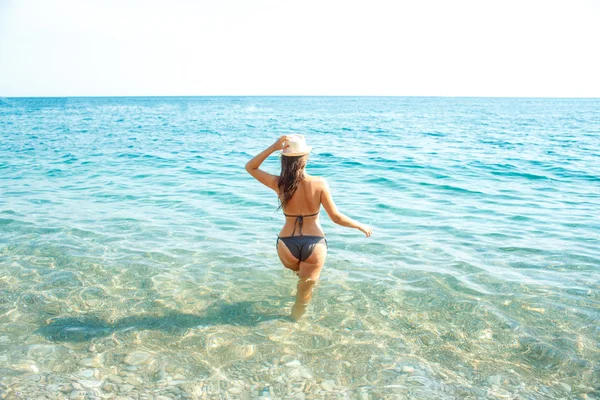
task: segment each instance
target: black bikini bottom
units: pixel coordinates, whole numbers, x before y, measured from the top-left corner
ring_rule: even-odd
[[[326,239],[322,236],[317,236],[303,235],[302,236],[298,236],[278,237],[276,241],[281,240],[290,251],[292,255],[301,261],[305,261],[313,252],[316,245],[324,241],[328,249],[328,245]],[[276,245],[277,248],[277,241]]]

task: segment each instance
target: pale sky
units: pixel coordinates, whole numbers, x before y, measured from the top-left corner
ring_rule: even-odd
[[[0,0],[0,96],[105,96],[266,95],[374,95],[421,96],[600,97],[600,0],[300,0]]]

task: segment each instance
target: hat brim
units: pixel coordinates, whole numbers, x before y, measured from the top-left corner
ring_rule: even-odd
[[[302,152],[286,153],[282,151],[281,155],[284,156],[300,156],[305,155],[310,153],[312,149],[312,147],[308,147],[308,149],[307,150]]]

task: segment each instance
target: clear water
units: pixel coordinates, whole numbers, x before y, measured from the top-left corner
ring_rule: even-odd
[[[600,100],[552,99],[410,98],[168,98],[116,98],[0,99],[0,393],[26,395],[57,393],[87,397],[138,396],[143,393],[169,397],[266,398],[550,398],[600,395]],[[335,226],[324,213],[321,221],[329,241],[329,256],[305,320],[294,324],[287,319],[297,278],[278,263],[274,239],[284,221],[273,194],[245,173],[244,163],[284,133],[303,133],[313,147],[308,173],[327,177],[339,210],[375,229],[369,240],[358,231]],[[278,173],[278,157],[272,156],[263,165],[267,171]]]

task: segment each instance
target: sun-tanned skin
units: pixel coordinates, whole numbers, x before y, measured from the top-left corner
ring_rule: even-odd
[[[341,213],[337,208],[332,198],[330,189],[325,179],[320,177],[311,176],[305,173],[305,178],[299,183],[295,193],[285,208],[285,213],[292,215],[307,215],[320,211],[321,204],[333,222],[342,226],[359,229],[369,238],[372,232],[370,227],[359,223]],[[312,297],[313,287],[318,280],[327,256],[327,247],[324,242],[317,244],[312,254],[306,260],[301,261],[295,257],[280,239],[277,243],[278,255],[283,265],[290,270],[295,271],[299,278],[295,303],[292,309],[291,316],[294,320],[300,319],[305,312],[306,308]],[[284,135],[279,138],[275,143],[256,156],[246,164],[246,170],[256,179],[279,194],[277,183],[278,176],[270,174],[259,169],[263,161],[272,153],[285,147],[289,137]],[[319,215],[304,218],[302,230],[303,235],[325,236],[319,221]],[[279,234],[280,237],[291,236],[296,222],[296,217],[285,217],[286,221]]]

